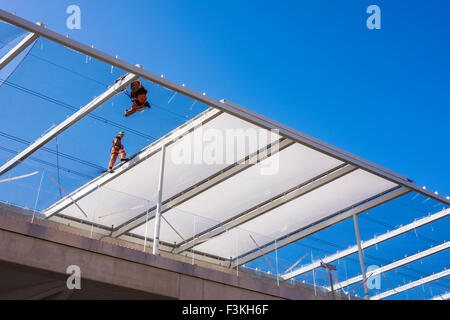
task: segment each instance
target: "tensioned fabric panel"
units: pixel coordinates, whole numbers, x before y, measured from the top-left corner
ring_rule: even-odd
[[[196,135],[201,130],[203,135],[210,130],[215,130],[219,136],[221,134],[225,136],[225,130],[242,129],[246,130],[251,129],[256,129],[256,126],[227,114],[221,114],[193,132],[186,135],[167,147],[165,161],[163,191],[163,200],[170,198],[191,186],[205,179],[228,166],[228,163],[218,163],[206,164],[201,160],[196,163],[195,154],[200,153],[206,148],[208,142],[198,145]],[[156,202],[157,188],[159,180],[160,155],[159,151],[156,155],[137,165],[120,176],[107,184],[107,187],[114,190],[123,190],[135,196],[151,200]],[[251,146],[250,152],[254,152],[279,138],[278,134],[270,136],[271,140],[268,140],[269,135],[258,141],[258,145]],[[245,153],[241,153],[238,157],[238,159],[245,157]],[[179,155],[183,151],[187,153],[183,155]],[[219,145],[224,149],[223,143]],[[188,164],[182,159],[187,159]]]
[[[191,134],[189,134],[168,147],[166,151],[166,160],[164,172],[163,200],[169,198],[183,191],[187,188],[207,178],[234,163],[280,139],[278,134],[260,128],[248,122],[225,113],[223,113],[218,116],[201,127],[202,131],[198,130]],[[227,141],[227,137],[233,132],[258,132],[259,134],[255,143],[244,142],[241,148],[235,148],[233,153],[229,160],[225,159],[227,146],[233,145],[233,141]],[[213,144],[218,149],[223,150],[223,156],[211,159],[208,158],[210,148]],[[187,157],[188,163],[181,161],[180,153],[184,150],[188,150]],[[198,144],[199,139],[202,139],[202,144]]]
[[[312,149],[299,144],[294,144],[259,163],[235,175],[179,205],[165,213],[164,216],[182,236],[187,238],[192,237],[193,228],[198,233],[240,214],[245,211],[327,172],[343,164],[342,162]],[[180,242],[180,236],[170,228],[166,232],[160,232],[160,240],[170,243]],[[130,232],[141,236],[145,235],[146,226],[140,226]],[[149,220],[146,236],[153,237],[154,220]],[[166,224],[163,220],[162,225]]]
[[[234,130],[262,132],[255,143],[244,143],[244,148],[236,148],[234,158],[239,159],[243,158],[249,153],[253,153],[280,139],[279,135],[257,127],[250,123],[227,114],[222,113],[168,146],[166,152],[163,191],[163,200],[170,198],[232,164],[225,161],[214,163],[205,163],[200,157],[200,163],[195,163],[198,154],[208,150],[208,146],[215,142],[211,137],[226,137],[229,132]],[[77,207],[71,203],[58,213],[67,216],[92,222],[94,206],[96,217],[109,214],[116,211],[125,211],[106,217],[102,220],[96,219],[95,223],[108,227],[112,225],[116,227],[147,210],[132,213],[126,212],[126,208],[133,208],[140,205],[143,200],[147,205],[154,206],[156,202],[160,163],[160,150],[153,155],[108,182],[102,186],[79,199],[78,199],[75,191],[72,195],[82,209],[88,214],[89,218],[85,219]],[[218,141],[218,149],[225,149],[228,142],[225,138]],[[108,202],[107,206],[100,206],[96,204]],[[186,163],[185,159],[190,159]],[[129,195],[127,200],[125,195]],[[111,206],[115,210],[110,210]],[[82,191],[83,187],[78,190]]]
[[[158,171],[160,160],[160,151],[135,167],[105,185],[93,191],[80,199],[76,200],[78,204],[88,216],[86,219],[75,204],[71,204],[59,212],[59,214],[92,222],[95,214],[95,223],[107,227],[115,226],[116,227],[156,205],[155,199],[157,191]],[[147,181],[146,188],[148,194],[144,197],[139,197],[140,192],[136,192],[137,182],[141,179]],[[138,172],[140,179],[132,179],[133,171]],[[144,208],[128,210],[128,209],[137,207],[144,204]],[[120,213],[112,214],[116,212]]]
[[[225,258],[237,257],[257,249],[254,239],[259,246],[263,246],[285,235],[289,234],[353,205],[396,187],[394,183],[359,169],[351,173],[283,205],[276,208],[269,212],[239,226],[195,247],[196,251]]]

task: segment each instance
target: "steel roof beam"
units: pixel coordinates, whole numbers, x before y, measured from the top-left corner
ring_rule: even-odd
[[[396,288],[379,294],[372,297],[371,296],[371,300],[378,300],[383,299],[388,297],[414,288],[427,283],[443,278],[449,275],[450,275],[450,270],[444,270],[440,272],[418,280]]]
[[[361,242],[362,249],[366,249],[373,246],[408,232],[443,218],[447,217],[450,213],[450,209],[446,209],[439,212],[420,219],[413,222],[407,225],[400,227],[397,229],[375,237],[369,240]],[[338,260],[358,252],[357,246],[352,246],[354,247],[349,248],[327,257],[326,257],[321,260],[325,263],[330,263],[334,261]],[[320,267],[320,261],[304,266],[299,268],[282,276],[286,280],[300,275],[311,271],[316,268]]]
[[[429,300],[446,300],[450,299],[450,292],[446,292],[445,294],[439,295],[436,296]]]
[[[450,242],[445,242],[441,244],[415,254],[387,265],[381,267],[366,273],[366,277],[373,277],[385,272],[387,272],[403,266],[413,262],[427,257],[447,249],[450,247]],[[359,282],[363,280],[363,275],[359,275],[352,278],[341,282],[334,285],[335,289],[338,290],[345,287],[352,285]]]

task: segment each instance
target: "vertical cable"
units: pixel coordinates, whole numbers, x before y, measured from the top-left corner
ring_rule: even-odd
[[[57,171],[57,175],[58,183],[61,184],[60,177],[59,160],[59,153],[58,140],[58,136],[55,137],[56,147],[56,159]],[[62,198],[62,193],[60,189],[57,190],[59,190],[60,198]]]
[[[34,222],[35,212],[36,214],[37,205],[39,197],[42,184],[44,176],[45,170],[44,168],[43,170],[39,186],[36,198],[35,203],[33,214],[31,222],[32,223]]]

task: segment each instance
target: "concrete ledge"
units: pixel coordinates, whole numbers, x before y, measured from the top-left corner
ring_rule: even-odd
[[[9,212],[4,208],[0,208],[0,243],[7,244],[0,246],[0,260],[65,275],[68,265],[78,265],[82,271],[82,278],[103,283],[149,293],[174,299],[332,299],[329,293],[318,292],[316,297],[310,287],[292,286],[282,282],[278,287],[275,280],[259,278],[240,271],[238,276],[229,272],[224,272],[160,256],[156,256],[139,250],[108,242],[93,239],[74,233],[58,230],[56,223],[43,220],[37,220],[32,224],[29,217]]]

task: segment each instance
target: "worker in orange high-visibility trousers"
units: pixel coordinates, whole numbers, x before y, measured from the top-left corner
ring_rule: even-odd
[[[131,93],[129,96],[132,101],[132,106],[130,110],[126,110],[125,113],[125,117],[127,117],[133,114],[137,111],[144,111],[145,106],[146,107],[150,108],[150,104],[147,100],[147,93],[148,93],[147,89],[143,86],[139,80],[134,80],[130,85],[131,89]]]
[[[122,144],[122,139],[124,136],[124,132],[119,132],[119,134],[115,137],[113,141],[113,145],[111,149],[111,157],[110,159],[108,172],[113,173],[113,167],[115,163],[118,156],[119,154],[121,158],[121,163],[122,161],[126,161],[130,160],[126,157],[126,153]]]

